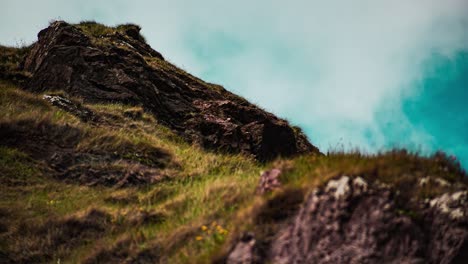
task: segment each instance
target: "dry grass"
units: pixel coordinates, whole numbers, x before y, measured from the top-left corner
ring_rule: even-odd
[[[51,106],[37,95],[19,90],[13,85],[4,82],[0,83],[0,124],[20,123],[26,120],[33,131],[41,130],[55,142],[68,142],[71,127],[79,132],[72,147],[74,153],[111,153],[117,160],[92,162],[94,170],[105,170],[103,166],[120,166],[124,170],[136,168],[134,164],[160,169],[159,159],[152,159],[155,150],[163,150],[170,158],[161,171],[170,176],[168,180],[153,184],[122,188],[99,186],[90,187],[55,179],[44,162],[27,152],[28,148],[21,145],[1,147],[0,169],[2,182],[0,196],[0,241],[0,251],[14,261],[43,259],[49,261],[79,262],[97,260],[112,262],[124,259],[128,261],[147,260],[177,263],[208,262],[223,256],[230,244],[247,230],[253,231],[258,237],[267,241],[283,221],[295,213],[305,195],[313,188],[338,175],[359,175],[371,181],[378,180],[399,189],[404,196],[422,199],[433,197],[463,183],[466,177],[457,162],[440,154],[432,157],[424,157],[403,151],[396,151],[368,156],[357,153],[333,153],[326,156],[303,156],[288,160],[278,160],[269,164],[261,165],[241,155],[231,155],[208,152],[185,142],[140,108],[117,104],[85,105],[100,116],[101,124],[85,123],[68,113]],[[255,194],[259,173],[266,168],[281,167],[284,172],[281,177],[285,189],[261,196]],[[451,183],[450,188],[430,184],[420,188],[416,181],[427,176],[443,179]],[[81,228],[79,223],[86,222],[86,213],[94,209],[107,216],[88,226],[97,228]],[[215,221],[224,231],[206,229]],[[78,230],[67,228],[73,223]],[[127,160],[132,164],[122,163],[121,159]],[[73,238],[68,237],[69,233],[77,235]],[[48,126],[56,129],[47,130]]]
[[[166,128],[157,124],[153,117],[143,112],[141,118],[130,117],[125,112],[136,110],[123,105],[86,105],[104,118],[102,125],[84,123],[68,113],[51,106],[37,95],[22,91],[7,83],[1,83],[0,94],[0,123],[7,124],[29,120],[30,130],[41,130],[42,124],[73,128],[80,132],[76,144],[72,146],[75,152],[135,153],[139,155],[134,161],[154,167],[159,167],[155,162],[145,160],[153,149],[163,149],[171,158],[172,166],[166,172],[172,176],[171,180],[157,184],[119,189],[98,186],[90,187],[67,183],[50,177],[50,171],[44,163],[26,154],[28,148],[9,146],[2,147],[2,162],[3,181],[22,182],[22,185],[16,184],[2,185],[0,210],[11,211],[11,216],[1,222],[8,230],[4,236],[7,241],[17,241],[1,250],[14,259],[17,251],[23,248],[31,248],[22,255],[25,259],[33,258],[38,251],[45,251],[41,258],[52,260],[59,258],[63,261],[80,261],[90,257],[91,252],[110,250],[117,246],[123,235],[133,237],[139,233],[140,239],[133,239],[130,255],[135,256],[143,254],[146,249],[159,244],[168,249],[165,258],[174,258],[179,260],[179,252],[205,252],[198,241],[186,230],[195,230],[203,223],[217,219],[221,222],[227,221],[236,209],[248,200],[254,189],[261,167],[251,160],[241,155],[231,155],[208,152],[185,142]],[[35,231],[34,223],[42,223],[46,226],[54,222],[59,222],[81,212],[92,208],[105,212],[118,222],[128,223],[133,209],[165,215],[162,221],[143,220],[137,225],[130,225],[124,228],[101,232],[98,237],[86,237],[87,243],[78,243],[66,244],[62,247],[51,247],[48,252],[39,244],[40,238]],[[26,235],[16,232],[18,228],[13,219],[24,223],[30,230],[30,234]],[[67,130],[44,130],[45,134],[66,137]],[[221,245],[223,241],[218,240],[209,242],[211,248]],[[183,243],[185,239],[194,240],[189,244]],[[169,239],[181,242],[168,244]],[[28,208],[27,212],[14,208]],[[55,136],[51,136],[51,140],[60,140]]]
[[[121,24],[114,27],[108,26],[97,22],[92,20],[87,20],[89,21],[81,21],[80,23],[73,25],[75,26],[83,31],[85,34],[94,38],[98,38],[118,32],[122,34],[126,34],[124,33],[129,29],[134,28],[139,31],[141,29],[138,25],[132,24]],[[144,37],[140,35],[140,36],[144,41]]]
[[[466,174],[455,160],[440,154],[430,157],[424,157],[404,151],[395,151],[373,155],[363,155],[359,153],[331,153],[326,156],[306,155],[286,160],[282,159],[266,164],[259,164],[246,156],[209,152],[186,142],[139,107],[116,104],[86,104],[99,118],[99,122],[83,122],[78,118],[47,103],[40,94],[27,93],[4,78],[0,83],[0,135],[15,131],[0,139],[0,256],[15,262],[40,261],[76,263],[97,261],[112,263],[118,262],[157,261],[168,263],[204,263],[221,258],[227,252],[230,244],[241,236],[244,231],[253,231],[260,240],[268,241],[283,221],[295,213],[307,193],[327,180],[340,175],[358,175],[370,181],[377,180],[399,189],[404,200],[430,198],[466,185]],[[163,180],[153,183],[119,186],[87,185],[77,181],[67,181],[68,173],[56,178],[57,172],[49,166],[47,156],[51,151],[60,153],[65,151],[77,160],[84,159],[67,169],[89,174],[121,176],[125,174],[163,174]],[[222,87],[206,83],[163,60],[145,58],[149,64],[161,73],[176,76],[180,82],[205,89],[222,90]],[[273,167],[282,168],[281,180],[285,187],[281,190],[261,196],[254,194],[260,172]],[[95,38],[126,27],[109,28],[94,22],[85,22],[78,26]],[[416,184],[424,177],[441,178],[452,184],[446,187],[430,183],[423,186]],[[19,59],[1,62],[9,69],[17,66]],[[403,211],[408,209],[401,203]]]
[[[21,63],[26,55],[30,51],[31,47],[27,46],[23,47],[8,47],[0,45],[0,80],[9,80],[17,83],[21,83],[25,81],[29,76],[29,75],[21,70]]]
[[[141,29],[138,25],[132,24],[123,24],[113,27],[102,24],[95,21],[83,21],[73,25],[81,30],[84,34],[88,36],[95,45],[102,46],[114,45],[119,46],[117,42],[113,42],[111,36],[117,34],[127,35],[129,29],[133,32],[137,32]],[[134,33],[139,40],[146,43],[146,38],[139,33]],[[124,49],[129,49],[124,45],[120,45],[120,47]]]

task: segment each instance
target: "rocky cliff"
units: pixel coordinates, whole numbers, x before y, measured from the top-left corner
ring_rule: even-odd
[[[157,120],[175,130],[189,140],[210,149],[247,153],[251,154],[261,161],[267,161],[279,156],[286,157],[302,153],[313,152],[318,153],[318,149],[311,144],[300,130],[293,128],[284,120],[280,119],[237,96],[227,91],[221,86],[207,83],[186,73],[164,60],[162,55],[147,45],[139,32],[139,27],[132,25],[124,25],[114,31],[98,33],[86,31],[91,25],[86,23],[76,26],[58,20],[38,34],[38,41],[34,45],[29,55],[25,58],[23,69],[31,74],[31,78],[26,85],[30,91],[39,92],[61,90],[71,95],[82,98],[87,102],[118,102],[135,105],[140,105],[156,116]]]
[[[297,213],[278,227],[273,236],[262,241],[257,239],[253,233],[244,236],[232,249],[226,263],[381,263],[465,263],[468,259],[468,193],[461,185],[459,190],[430,199],[420,200],[415,197],[409,201],[405,199],[405,205],[401,205],[401,192],[379,181],[370,182],[360,177],[340,176],[327,182],[325,186],[315,189],[305,197]],[[420,181],[415,189],[423,187],[427,184],[444,185],[444,189],[452,187],[448,182],[431,178],[425,178]],[[261,251],[258,247],[267,241],[268,246]],[[268,177],[267,172],[262,177]]]

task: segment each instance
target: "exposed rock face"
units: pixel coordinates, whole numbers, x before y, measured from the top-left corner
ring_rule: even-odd
[[[95,121],[98,119],[96,115],[89,109],[85,107],[75,103],[68,99],[60,96],[52,95],[45,95],[42,97],[53,105],[58,107],[65,111],[69,112],[74,115],[81,119],[83,121]]]
[[[467,191],[460,191],[449,195],[451,194],[445,194],[430,201],[430,207],[434,208],[439,211],[443,213],[448,215],[452,220],[462,220],[468,216],[467,212],[468,207],[464,205],[467,201],[467,197],[468,193]]]
[[[246,233],[236,245],[226,262],[229,264],[239,264],[258,263],[261,261],[257,254],[255,254],[255,240],[252,234]]]
[[[257,193],[263,194],[264,193],[278,189],[281,187],[281,183],[279,179],[279,177],[281,174],[281,170],[276,168],[271,170],[262,172],[261,177],[260,175],[260,180],[259,184],[257,188]]]
[[[117,32],[96,38],[86,35],[78,27],[59,21],[53,23],[37,35],[39,39],[24,62],[24,69],[30,72],[32,76],[27,86],[31,90],[41,92],[47,90],[63,90],[72,95],[81,97],[86,101],[117,102],[141,105],[148,111],[152,112],[158,119],[190,140],[210,149],[220,149],[232,152],[241,152],[253,154],[258,160],[269,160],[279,156],[287,156],[307,152],[318,152],[318,149],[310,144],[302,133],[292,128],[284,121],[216,85],[206,83],[184,72],[165,61],[161,55],[149,47],[140,36],[138,27],[128,27],[124,34]]]
[[[278,233],[271,243],[266,262],[279,263],[443,263],[466,263],[468,256],[468,219],[466,215],[468,204],[466,191],[457,192],[451,195],[445,194],[426,203],[421,202],[414,212],[401,212],[395,202],[395,192],[381,184],[367,182],[359,177],[352,178],[343,176],[335,180],[330,180],[325,188],[316,190],[306,198],[298,214],[291,219]],[[252,246],[246,250],[246,244],[240,241],[228,257],[231,263],[254,263],[237,261],[236,254],[239,255],[239,247],[250,254],[256,250]]]

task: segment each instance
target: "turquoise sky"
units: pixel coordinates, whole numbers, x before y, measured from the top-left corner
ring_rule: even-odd
[[[188,1],[125,1],[121,0],[83,1],[44,0],[40,1],[0,0],[0,43],[6,45],[21,45],[33,42],[38,31],[56,18],[69,21],[94,20],[110,25],[131,22],[140,24],[150,45],[175,64],[206,80],[218,83],[303,128],[312,142],[323,151],[359,148],[363,151],[375,152],[398,147],[429,154],[440,149],[457,156],[467,168],[468,164],[468,24],[468,0],[403,0],[381,1],[377,0],[323,1],[249,1],[245,0],[231,1],[208,0]]]

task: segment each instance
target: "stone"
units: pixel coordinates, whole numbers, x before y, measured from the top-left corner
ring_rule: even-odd
[[[45,95],[44,94],[43,99],[48,101],[49,102],[53,105],[58,107],[65,111],[70,113],[76,116],[82,120],[83,121],[97,121],[98,117],[94,114],[94,112],[87,108],[68,99],[61,96],[51,95]]]
[[[322,187],[311,191],[302,203],[298,212],[293,216],[283,221],[273,237],[269,236],[267,241],[256,240],[256,244],[269,245],[264,251],[263,258],[257,263],[409,263],[465,263],[468,258],[468,221],[466,214],[468,207],[466,191],[444,194],[429,201],[429,207],[422,202],[418,202],[417,206],[401,209],[396,201],[397,193],[388,186],[377,181],[369,182],[363,178],[343,175],[330,180]],[[250,257],[255,250],[239,240],[229,255],[230,263],[255,263],[250,261],[240,262],[243,253]]]
[[[259,184],[257,188],[257,193],[261,194],[275,190],[280,188],[281,187],[281,183],[279,179],[280,176],[282,172],[280,169],[275,168],[268,171],[265,171],[261,173]]]
[[[244,153],[252,156],[260,161],[268,161],[281,156],[286,157],[304,153],[320,153],[318,149],[310,143],[301,131],[293,128],[286,122],[250,103],[244,99],[229,92],[222,87],[207,83],[179,69],[165,61],[163,57],[149,46],[139,34],[139,26],[125,25],[126,31],[107,34],[95,40],[77,27],[62,21],[56,21],[38,34],[38,39],[23,63],[23,67],[31,76],[25,88],[39,93],[50,90],[61,90],[72,96],[81,98],[86,102],[104,102],[121,103],[139,106],[156,117],[158,121],[190,141],[212,150],[220,150],[232,153]]]

